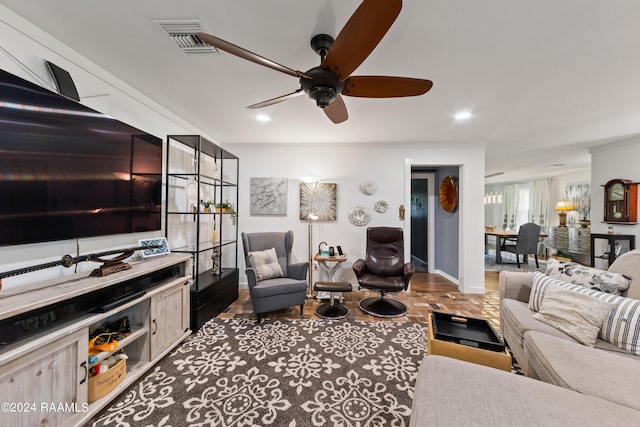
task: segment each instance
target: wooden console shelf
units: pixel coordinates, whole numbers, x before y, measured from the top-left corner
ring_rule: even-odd
[[[183,254],[170,254],[165,256],[132,263],[133,268],[104,277],[88,277],[86,273],[32,285],[17,291],[0,293],[0,339],[7,341],[6,332],[19,325],[24,329],[22,336],[13,338],[12,342],[0,345],[0,402],[15,406],[14,410],[0,411],[0,426],[21,425],[82,426],[142,376],[149,369],[191,333],[189,326],[190,314],[191,256]],[[90,364],[88,360],[88,340],[95,329],[126,316],[131,324],[131,333],[117,344],[127,355],[125,378],[112,390],[91,403],[88,398],[89,369],[98,362]],[[43,324],[36,330],[27,330],[39,320]],[[99,360],[109,357],[108,352],[98,354]],[[65,410],[46,410],[53,406]]]

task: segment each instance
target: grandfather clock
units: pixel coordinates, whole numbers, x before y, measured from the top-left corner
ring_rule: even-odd
[[[604,184],[604,222],[609,223],[637,223],[637,218],[638,199],[637,197],[638,183],[623,179],[613,179]]]

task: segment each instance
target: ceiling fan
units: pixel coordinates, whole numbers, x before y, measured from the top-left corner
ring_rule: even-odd
[[[248,106],[253,109],[265,107],[305,94],[316,101],[317,106],[322,108],[327,117],[334,123],[341,123],[348,119],[348,113],[342,95],[347,96],[374,98],[401,97],[422,95],[432,88],[432,81],[423,79],[385,76],[351,76],[351,74],[370,54],[387,32],[399,14],[402,6],[402,0],[363,0],[336,38],[323,34],[318,34],[311,39],[311,47],[321,56],[321,65],[304,72],[292,69],[219,38],[205,33],[196,33],[199,38],[210,45],[242,58],[298,78],[302,87],[291,93]]]

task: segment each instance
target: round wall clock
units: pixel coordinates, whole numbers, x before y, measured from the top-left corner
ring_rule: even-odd
[[[451,176],[446,176],[443,180],[440,186],[439,193],[440,204],[445,211],[450,212],[454,212],[457,206],[458,200],[458,190],[455,178]]]

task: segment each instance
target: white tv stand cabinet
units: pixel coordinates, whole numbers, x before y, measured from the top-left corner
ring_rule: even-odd
[[[33,285],[32,289],[10,295],[0,293],[0,322],[9,323],[35,313],[52,323],[0,347],[0,426],[71,426],[82,425],[139,378],[174,347],[190,335],[189,322],[189,293],[191,281],[191,256],[170,254],[165,256],[130,263],[133,268],[103,277],[88,277],[88,272]],[[128,316],[131,327],[131,334],[119,342],[119,348],[123,348],[128,357],[126,377],[109,394],[93,402],[88,402],[88,341],[91,332],[105,323]],[[135,288],[135,292],[123,295],[121,299],[95,307],[96,297],[116,295]],[[30,325],[35,322],[30,317],[26,322]],[[56,315],[64,319],[55,321]],[[81,307],[90,308],[86,313]]]

